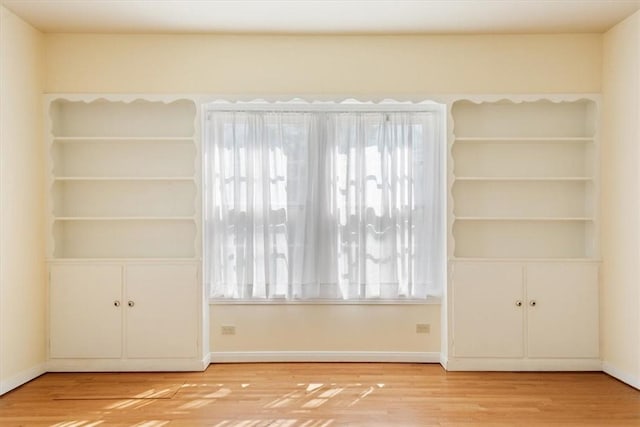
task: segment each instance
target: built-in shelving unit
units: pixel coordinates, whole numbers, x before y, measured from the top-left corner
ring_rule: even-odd
[[[197,205],[195,124],[196,108],[192,100],[157,101],[135,100],[129,102],[100,99],[86,101],[55,99],[49,102],[51,179],[51,241],[49,258],[54,259],[81,259],[164,258],[191,259],[196,257]]]
[[[177,96],[101,95],[68,95],[46,96],[46,137],[48,152],[48,246],[49,275],[48,370],[55,371],[203,370],[207,363],[208,346],[199,257],[199,164],[196,100]]]
[[[453,170],[452,196],[453,200],[453,257],[468,259],[507,259],[511,258],[560,259],[592,259],[597,257],[596,202],[597,194],[596,175],[596,106],[594,100],[555,102],[548,100],[515,102],[507,100],[493,102],[455,101],[452,107],[454,141],[452,146]]]
[[[598,95],[554,95],[547,98],[540,96],[510,96],[503,99],[493,96],[472,96],[455,100],[451,104],[449,175],[449,260],[447,302],[447,370],[599,370],[598,289],[598,100]]]

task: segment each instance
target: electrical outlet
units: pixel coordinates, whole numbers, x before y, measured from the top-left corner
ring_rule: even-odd
[[[419,324],[416,324],[416,333],[421,334],[429,334],[430,332],[430,324],[421,323],[417,323]]]
[[[229,325],[224,325],[222,326],[221,327],[221,334],[224,335],[235,335],[235,326]]]

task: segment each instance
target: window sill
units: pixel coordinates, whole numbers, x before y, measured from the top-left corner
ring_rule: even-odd
[[[437,297],[430,297],[425,300],[407,299],[390,299],[368,300],[351,300],[347,301],[337,300],[251,300],[240,300],[218,299],[213,298],[209,299],[209,305],[441,305],[441,298]]]

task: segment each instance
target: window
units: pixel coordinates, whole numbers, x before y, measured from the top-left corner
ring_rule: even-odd
[[[204,270],[211,297],[224,299],[297,300],[315,299],[334,300],[422,299],[441,294],[444,262],[444,143],[442,134],[444,115],[440,105],[321,105],[235,105],[208,107],[204,146]]]

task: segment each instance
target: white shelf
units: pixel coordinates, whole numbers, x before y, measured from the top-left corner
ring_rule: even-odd
[[[105,263],[122,263],[126,262],[131,263],[143,263],[174,262],[178,263],[187,262],[200,262],[201,258],[183,257],[171,257],[167,258],[147,257],[134,257],[122,258],[115,257],[107,258],[109,257],[93,258],[77,258],[67,257],[65,258],[47,258],[46,261],[50,263]]]
[[[196,223],[192,221],[173,221],[169,224],[165,221],[145,221],[129,220],[127,221],[54,221],[53,226],[54,244],[54,258],[187,258],[195,256]]]
[[[595,221],[595,219],[591,217],[461,217],[459,216],[455,218],[455,221],[516,221],[529,222],[548,221],[552,222],[563,221],[580,221],[584,222]]]
[[[452,110],[455,126],[454,133],[458,138],[463,137],[509,138],[513,136],[533,138],[587,138],[595,136],[595,122],[596,110],[594,102],[586,99],[574,102],[555,102],[542,100],[533,102],[515,103],[505,99],[504,101],[476,103],[469,101],[459,101],[454,103]]]
[[[165,142],[188,143],[193,143],[193,137],[171,137],[159,136],[155,137],[151,136],[147,136],[143,137],[139,136],[119,136],[115,137],[101,136],[61,136],[59,137],[54,137],[53,141],[57,143],[73,143],[96,142]]]
[[[453,242],[451,255],[456,259],[504,260],[513,259],[551,259],[555,260],[590,259],[597,255],[597,173],[596,106],[594,101],[585,99],[573,102],[553,102],[546,100],[516,103],[508,100],[485,102],[457,101],[452,107],[454,141],[451,150],[453,159],[452,190],[453,201],[451,214]]]
[[[59,177],[54,178],[54,181],[195,181],[195,177],[191,176],[160,177],[140,177],[124,176],[120,177],[116,176],[100,177],[83,176],[67,177]]]
[[[583,218],[595,217],[595,206],[590,200],[593,196],[593,186],[590,181],[540,181],[479,180],[456,182],[451,190],[454,199],[453,212],[456,217],[473,217],[520,218],[524,217]]]
[[[51,126],[49,130],[51,186],[49,201],[51,236],[48,252],[49,259],[108,260],[137,259],[142,260],[157,259],[190,260],[197,256],[198,216],[197,180],[196,107],[192,100],[182,99],[169,102],[157,102],[140,99],[130,102],[110,101],[103,99],[88,101],[74,101],[56,99],[51,101],[49,112]]]
[[[150,216],[146,217],[142,216],[116,217],[115,216],[111,217],[106,216],[104,217],[70,217],[55,217],[53,221],[195,221],[195,217],[183,216],[185,217],[170,217]]]
[[[55,217],[192,217],[196,215],[195,201],[197,194],[197,186],[193,179],[183,180],[62,180],[56,181],[52,187],[52,211]]]
[[[590,257],[594,255],[589,230],[593,228],[594,222],[574,221],[510,221],[454,221],[453,228],[455,239],[455,257],[507,258],[577,258]]]
[[[52,122],[51,135],[55,138],[93,137],[98,138],[127,137],[165,137],[192,138],[195,132],[195,122],[196,108],[193,102],[185,99],[167,103],[161,102],[153,102],[140,99],[132,102],[115,102],[104,100],[95,100],[91,102],[63,100],[59,99],[52,102],[49,111]]]
[[[590,143],[595,140],[591,137],[522,137],[515,136],[511,137],[456,137],[454,143],[503,143],[510,144],[527,143],[525,144],[534,143],[580,143],[578,144]]]
[[[525,176],[521,177],[515,176],[505,177],[499,176],[495,177],[489,176],[464,176],[460,177],[455,177],[455,181],[542,181],[547,182],[547,181],[584,182],[592,181],[594,177],[572,177],[574,176],[562,177],[555,176],[553,177],[531,177]]]
[[[585,263],[588,262],[600,262],[602,259],[589,257],[567,258],[560,257],[552,258],[535,257],[523,258],[513,257],[509,258],[491,257],[480,257],[482,256],[474,257],[455,257],[448,257],[448,261],[453,262],[533,262],[560,262],[558,263],[567,262]]]

